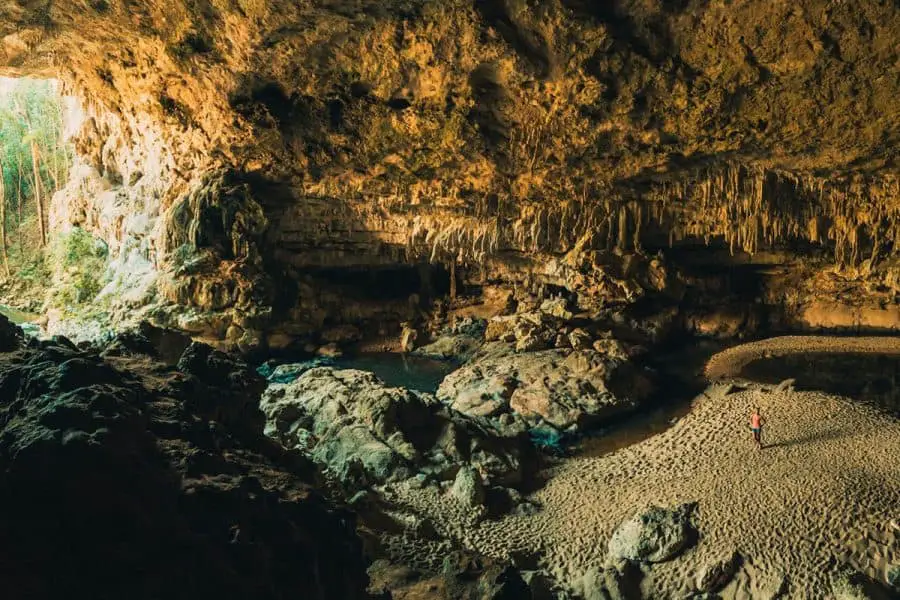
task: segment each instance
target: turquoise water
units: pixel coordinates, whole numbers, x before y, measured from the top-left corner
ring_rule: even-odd
[[[455,363],[399,353],[365,353],[332,359],[318,359],[303,361],[282,360],[278,364],[290,364],[294,362],[310,367],[319,366],[329,366],[345,369],[355,369],[372,372],[389,386],[406,388],[424,392],[434,393],[445,376],[458,367]],[[268,372],[264,369],[260,372],[268,376]]]

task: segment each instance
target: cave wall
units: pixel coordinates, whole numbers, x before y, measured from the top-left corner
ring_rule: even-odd
[[[131,306],[188,305],[194,312],[179,311],[182,327],[219,336],[235,323],[234,336],[263,329],[277,301],[270,282],[289,272],[323,266],[355,267],[425,261],[477,264],[509,254],[565,253],[575,247],[634,249],[651,230],[673,238],[722,236],[736,248],[751,251],[792,237],[834,246],[836,262],[856,265],[893,251],[898,190],[895,143],[900,133],[899,7],[885,2],[690,0],[545,1],[499,0],[215,1],[19,0],[0,3],[0,74],[58,76],[81,99],[88,116],[79,138],[76,177],[54,201],[54,225],[84,224],[109,242],[118,265],[113,295]]]

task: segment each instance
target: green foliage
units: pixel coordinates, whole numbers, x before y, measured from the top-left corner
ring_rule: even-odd
[[[80,228],[75,228],[71,232],[57,236],[51,244],[45,260],[52,271],[54,283],[50,304],[67,312],[72,313],[78,312],[81,307],[92,303],[103,287],[103,278],[108,254],[108,250],[105,244]]]

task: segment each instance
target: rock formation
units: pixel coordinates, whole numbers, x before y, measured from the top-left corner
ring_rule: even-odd
[[[331,470],[350,489],[411,478],[421,473],[438,481],[452,481],[461,469],[493,485],[519,485],[531,461],[524,432],[508,434],[492,427],[489,423],[465,416],[440,404],[431,395],[404,389],[387,387],[371,373],[322,367],[309,370],[291,383],[270,385],[263,396],[261,407],[267,418],[266,432],[287,447],[308,451],[312,458]]]
[[[368,598],[362,546],[355,532],[353,514],[330,505],[311,486],[316,480],[313,465],[265,440],[258,425],[262,416],[255,405],[260,379],[238,364],[199,346],[191,348],[177,371],[143,356],[102,358],[59,340],[6,349],[0,360],[0,458],[0,543],[4,548],[4,593],[11,598],[91,597],[96,598],[192,598],[214,596],[234,598],[279,598],[297,596],[316,598]],[[9,326],[2,323],[3,340],[14,334]]]
[[[682,239],[723,240],[735,250],[755,252],[790,241],[822,244],[855,277],[871,275],[891,255],[898,236],[898,183],[893,140],[899,135],[894,43],[900,29],[900,9],[890,3],[808,0],[798,3],[624,1],[601,7],[579,0],[555,0],[532,5],[511,0],[358,3],[352,7],[327,0],[296,2],[58,2],[45,5],[0,3],[0,75],[59,76],[85,108],[74,178],[52,203],[53,229],[82,224],[109,244],[112,267],[107,292],[118,320],[134,315],[134,307],[155,306],[151,319],[244,350],[303,336],[326,320],[354,320],[296,292],[308,275],[319,290],[329,289],[334,270],[436,263],[447,265],[455,292],[457,279],[495,272],[539,273],[552,259],[580,246],[600,251],[657,248]]]

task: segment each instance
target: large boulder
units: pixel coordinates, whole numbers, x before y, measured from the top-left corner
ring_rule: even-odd
[[[525,353],[516,352],[506,343],[494,342],[488,344],[466,364],[446,377],[437,391],[438,398],[459,412],[482,417],[498,417],[511,412],[521,417],[530,425],[548,424],[559,430],[589,426],[632,410],[653,391],[652,382],[646,373],[618,356],[592,349],[582,350],[556,349]]]
[[[516,484],[521,480],[523,463],[528,446],[525,435],[507,435],[487,422],[465,416],[441,404],[431,395],[401,388],[388,387],[372,373],[356,370],[340,370],[321,366],[308,371],[290,384],[271,384],[263,396],[261,406],[267,418],[266,433],[287,447],[303,449],[314,439],[311,455],[316,461],[332,470],[346,485],[358,486],[397,481],[421,471],[447,480],[453,479],[461,466],[472,466],[490,484]]]
[[[201,388],[196,378],[147,359],[116,358],[108,360],[59,344],[46,343],[0,358],[0,547],[15,550],[3,553],[3,586],[5,598],[87,598],[182,599],[215,597],[240,599],[317,598],[367,598],[362,549],[351,514],[332,508],[304,482],[312,466],[279,448],[261,435],[228,428],[226,423],[194,410],[208,404],[183,395],[201,390],[221,404],[242,399],[210,380]]]
[[[638,562],[651,563],[663,562],[671,559],[678,555],[695,541],[696,533],[690,520],[693,505],[683,505],[673,509],[669,509],[652,506],[622,523],[612,536],[608,544],[608,560],[613,561],[626,560]]]

